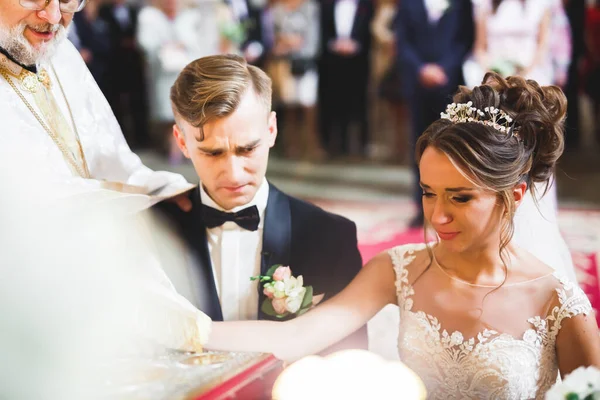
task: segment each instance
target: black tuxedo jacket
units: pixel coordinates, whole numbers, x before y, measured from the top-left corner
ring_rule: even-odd
[[[261,274],[265,274],[273,264],[281,264],[290,266],[294,276],[303,275],[305,285],[312,285],[315,295],[325,293],[324,301],[341,291],[354,277],[362,266],[362,259],[357,247],[356,225],[348,219],[327,212],[311,204],[287,195],[270,184],[268,201],[264,219]],[[188,193],[193,205],[191,212],[181,211],[176,204],[164,202],[153,207],[153,211],[176,229],[190,251],[197,274],[200,278],[198,298],[200,298],[199,308],[213,319],[218,321],[223,319],[221,308],[214,281],[213,271],[206,236],[206,228],[201,216],[201,200],[198,186]],[[260,308],[265,296],[259,291],[259,319],[275,319],[261,313]],[[366,329],[362,334],[366,340]]]

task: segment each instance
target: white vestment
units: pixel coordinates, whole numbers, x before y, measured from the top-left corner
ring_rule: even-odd
[[[56,54],[52,57],[51,64],[42,64],[41,67],[47,70],[52,84],[51,91],[66,120],[71,124],[70,108],[92,179],[84,179],[74,175],[59,149],[30,110],[4,78],[0,77],[0,148],[2,152],[17,153],[22,161],[37,165],[44,171],[46,178],[56,183],[82,185],[91,189],[100,188],[102,180],[124,183],[144,187],[147,194],[159,189],[162,194],[174,193],[187,187],[191,187],[182,176],[168,172],[155,172],[143,165],[139,157],[132,152],[126,142],[116,119],[108,103],[77,50],[67,39],[58,46]],[[41,115],[31,94],[22,88],[16,81],[17,87],[31,106]],[[63,88],[66,98],[62,94],[59,81]],[[53,73],[54,68],[59,79]]]
[[[122,327],[122,334],[134,332],[160,349],[199,350],[206,339],[210,319],[177,293],[152,254],[139,242],[144,232],[139,226],[131,225],[125,217],[149,205],[150,196],[139,195],[135,196],[101,188],[103,181],[119,182],[142,187],[146,193],[159,191],[161,195],[173,194],[191,186],[182,176],[167,172],[155,172],[143,165],[139,157],[130,150],[110,107],[74,46],[66,39],[59,46],[50,63],[41,65],[48,73],[52,83],[51,92],[66,121],[70,124],[72,115],[92,179],[85,179],[73,172],[62,153],[35,115],[43,115],[30,92],[24,89],[17,78],[9,76],[17,91],[7,81],[5,77],[0,76],[0,171],[5,190],[4,197],[12,197],[0,214],[3,233],[8,238],[23,234],[25,244],[33,260],[19,253],[2,265],[4,272],[14,268],[33,280],[39,275],[55,269],[57,275],[70,264],[82,276],[103,271],[106,280],[119,287],[125,300],[119,304],[119,315],[113,314],[112,324]],[[106,299],[120,294],[99,282],[87,282],[94,292],[85,289],[67,277],[52,294],[59,299],[79,290],[82,302],[88,295]],[[57,251],[52,257],[35,254],[41,244]],[[21,68],[2,58],[0,63],[14,72]],[[105,261],[99,264],[94,252],[101,254]],[[44,236],[38,232],[48,227],[52,228]],[[11,209],[16,207],[24,209],[15,214]],[[26,229],[27,224],[36,222],[36,226]],[[130,202],[131,197],[142,202]],[[65,304],[76,306],[71,300]],[[40,221],[47,217],[49,222]]]

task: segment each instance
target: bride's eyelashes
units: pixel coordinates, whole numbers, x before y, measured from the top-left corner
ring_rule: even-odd
[[[464,204],[472,200],[473,196],[467,195],[460,195],[456,196],[453,196],[449,198],[456,203],[463,204]],[[436,196],[434,193],[423,191],[422,196],[426,198],[432,198]]]
[[[468,196],[464,195],[466,196],[453,196],[452,199],[454,202],[462,204],[469,202],[472,198],[472,196]]]

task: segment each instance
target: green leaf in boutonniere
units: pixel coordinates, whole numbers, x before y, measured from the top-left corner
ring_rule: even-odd
[[[266,297],[261,306],[261,310],[264,314],[280,318],[284,318],[291,315],[300,315],[312,308],[313,290],[312,286],[304,287],[303,276],[292,277],[291,268],[278,264],[271,267],[264,276],[261,275],[249,278],[252,280],[259,280],[263,287],[263,293]]]
[[[308,311],[312,307],[313,295],[313,290],[312,286],[308,286],[307,288],[306,286],[306,292],[299,311],[297,312],[297,316],[299,316],[303,314]]]

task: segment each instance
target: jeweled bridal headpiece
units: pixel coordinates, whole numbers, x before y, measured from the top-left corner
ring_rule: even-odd
[[[451,103],[446,107],[446,111],[441,113],[441,118],[450,120],[454,123],[458,123],[473,122],[490,126],[503,133],[519,138],[512,125],[513,120],[506,112],[494,107],[486,107],[483,111],[472,106],[472,102],[470,101],[466,103]]]

